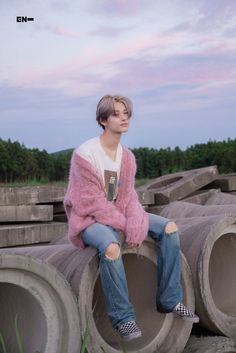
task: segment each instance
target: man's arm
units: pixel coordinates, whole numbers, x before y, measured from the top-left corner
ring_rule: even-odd
[[[126,222],[125,216],[118,210],[114,203],[106,199],[105,193],[102,187],[101,182],[97,174],[92,172],[90,173],[88,172],[88,168],[84,168],[76,163],[74,159],[72,159],[71,167],[70,172],[70,180],[68,188],[67,196],[65,199],[65,204],[70,206],[78,216],[83,217],[90,216],[94,217],[95,221],[102,224],[109,225],[116,229],[124,231]],[[86,164],[90,162],[85,161]]]
[[[129,193],[129,200],[127,205],[125,214],[126,218],[126,226],[125,228],[126,240],[129,245],[134,246],[140,245],[144,238],[146,237],[145,228],[147,232],[147,215],[139,201],[137,193],[135,189],[135,185],[136,163],[135,158],[133,154],[131,154],[131,160],[134,165],[133,172],[129,186],[128,195]]]

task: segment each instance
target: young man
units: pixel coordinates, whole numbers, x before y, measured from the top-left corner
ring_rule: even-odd
[[[103,129],[103,133],[99,136],[85,142],[74,151],[71,161],[68,189],[64,200],[64,204],[68,219],[69,227],[68,237],[74,245],[83,248],[87,246],[95,247],[98,251],[100,262],[100,275],[106,303],[107,312],[113,326],[120,334],[124,340],[128,341],[141,336],[141,331],[135,321],[134,309],[129,300],[126,278],[121,254],[122,236],[130,247],[140,246],[149,233],[154,240],[159,243],[159,252],[157,258],[157,265],[158,291],[156,299],[157,310],[166,313],[172,312],[187,320],[198,322],[199,318],[182,304],[182,290],[180,280],[181,272],[180,268],[179,241],[178,231],[175,223],[165,218],[145,212],[140,204],[134,187],[136,168],[135,158],[131,151],[120,144],[121,135],[128,131],[132,110],[132,104],[129,98],[116,95],[114,96],[107,95],[102,97],[97,106],[96,117],[98,123]]]

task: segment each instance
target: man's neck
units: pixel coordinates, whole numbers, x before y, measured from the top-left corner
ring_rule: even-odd
[[[104,147],[109,150],[114,151],[116,151],[121,138],[121,134],[114,134],[109,131],[107,131],[105,130],[100,136],[100,141],[103,147]]]

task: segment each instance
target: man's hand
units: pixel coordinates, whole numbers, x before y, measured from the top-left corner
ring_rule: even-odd
[[[129,243],[128,246],[128,248],[132,248],[140,246],[139,245],[135,243]]]

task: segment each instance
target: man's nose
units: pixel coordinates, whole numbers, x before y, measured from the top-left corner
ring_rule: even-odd
[[[128,118],[127,114],[121,114],[121,120],[124,121],[128,120]]]

